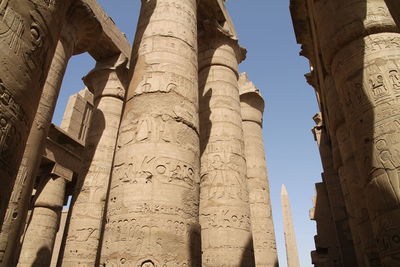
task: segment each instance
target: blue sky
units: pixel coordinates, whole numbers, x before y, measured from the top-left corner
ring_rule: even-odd
[[[308,72],[309,68],[307,60],[299,56],[300,48],[296,43],[289,13],[289,0],[229,0],[227,5],[237,30],[241,45],[248,49],[247,60],[240,65],[240,71],[248,73],[249,77],[261,91],[266,101],[266,109],[264,115],[264,137],[268,163],[271,195],[280,266],[286,266],[285,249],[283,237],[282,216],[280,198],[280,188],[282,183],[286,184],[291,203],[301,264],[302,267],[311,266],[310,251],[314,249],[313,238],[315,234],[315,223],[309,220],[309,210],[312,206],[312,197],[315,193],[314,183],[320,181],[321,166],[316,144],[310,129],[315,126],[312,117],[318,110],[314,92],[312,88],[305,83],[304,74]],[[67,100],[70,95],[84,88],[81,78],[93,68],[95,63],[88,54],[83,54],[72,58],[69,64],[53,121],[58,125],[61,121]],[[97,0],[126,35],[131,43],[134,36],[140,4],[139,0]]]

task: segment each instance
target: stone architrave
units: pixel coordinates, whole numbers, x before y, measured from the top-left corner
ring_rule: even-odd
[[[98,252],[100,239],[102,228],[106,196],[108,189],[117,137],[122,111],[125,94],[125,73],[127,60],[121,57],[117,59],[113,58],[110,62],[101,62],[97,63],[96,68],[89,73],[84,79],[85,84],[94,94],[94,108],[86,142],[86,149],[83,170],[79,178],[73,198],[71,207],[72,211],[66,236],[65,246],[62,261],[62,266],[95,266]]]
[[[363,191],[374,235],[382,265],[387,266],[400,266],[400,244],[399,240],[400,230],[400,181],[399,176],[400,160],[396,152],[400,150],[400,72],[400,48],[396,40],[400,39],[397,26],[390,14],[384,0],[364,0],[352,1],[352,12],[349,12],[349,0],[331,0],[315,3],[317,31],[320,37],[322,56],[327,67],[331,71],[344,112],[345,119],[349,134],[354,150],[354,159],[360,175],[359,183]]]
[[[284,230],[286,250],[287,264],[288,267],[300,267],[298,252],[293,221],[291,211],[289,199],[287,191],[285,185],[282,185],[281,192],[281,199],[283,218]]]
[[[66,182],[72,180],[73,172],[61,166],[56,163],[47,177],[43,177],[35,196],[34,205],[23,240],[21,251],[17,267],[44,266],[50,266],[52,252],[57,232],[60,224],[61,214],[65,198]]]
[[[39,102],[41,94],[55,49],[67,8],[73,0],[55,0],[51,1],[37,0],[1,0],[0,5],[0,107],[0,175],[1,179],[0,196],[0,229],[1,229],[18,170],[24,151],[26,142]]]
[[[133,66],[133,76],[127,93],[127,97],[118,137],[106,214],[106,222],[101,253],[101,264],[116,266],[124,264],[131,266],[200,266],[200,243],[198,218],[199,166],[198,79],[197,44],[197,0],[151,0],[143,2],[132,56]]]
[[[43,91],[33,125],[30,131],[23,157],[16,180],[7,210],[2,229],[0,233],[0,266],[7,266],[12,265],[11,261],[15,260],[15,252],[17,249],[19,238],[25,226],[25,222],[37,173],[43,154],[45,141],[48,134],[61,85],[68,62],[73,53],[74,41],[74,30],[72,25],[64,25],[52,62]]]
[[[245,152],[247,168],[247,184],[249,192],[249,198],[255,259],[256,266],[277,266],[278,264],[275,235],[270,197],[268,176],[265,155],[262,128],[264,105],[264,101],[258,89],[248,79],[247,74],[243,73],[239,77],[239,84],[241,111],[242,116],[243,132],[245,144]]]
[[[238,63],[243,60],[244,52],[235,40],[212,28],[209,33],[199,36],[199,69],[200,115],[201,176],[200,193],[200,218],[202,243],[202,266],[254,266],[254,255],[251,228],[249,199],[246,176],[246,164],[238,81]]]

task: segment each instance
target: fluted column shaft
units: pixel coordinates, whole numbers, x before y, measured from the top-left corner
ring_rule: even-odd
[[[247,167],[247,184],[249,192],[249,197],[251,216],[251,220],[255,258],[256,266],[276,266],[278,262],[276,246],[275,235],[270,197],[269,185],[264,146],[262,128],[262,121],[264,106],[264,102],[260,94],[254,93],[245,93],[240,96],[241,104],[241,109],[243,124],[243,130],[245,145],[245,152]]]
[[[241,53],[238,43],[219,33],[213,37],[201,36],[199,46],[199,72],[201,140],[201,166],[200,217],[203,257],[202,262],[203,266],[254,266],[254,257],[251,230],[249,198],[246,177],[246,166],[242,120],[238,84],[238,63]]]
[[[66,184],[67,180],[64,177],[54,176],[51,174],[44,178],[43,184],[44,184],[40,191],[35,202],[25,235],[17,267],[44,266],[42,267],[50,266],[52,252],[57,232],[59,227],[62,209],[65,197]]]
[[[25,225],[25,221],[38,168],[41,161],[45,143],[48,133],[64,75],[68,62],[73,53],[74,41],[74,29],[69,25],[63,28],[61,36],[56,49],[43,91],[33,125],[30,132],[25,150],[10,200],[2,229],[0,233],[0,264],[4,264],[4,266],[9,266],[14,259],[20,236]]]
[[[83,170],[80,176],[73,199],[73,203],[71,207],[72,211],[70,218],[62,262],[62,266],[94,266],[96,263],[96,258],[99,250],[106,196],[108,190],[115,148],[119,126],[121,119],[123,103],[125,95],[124,80],[121,80],[118,74],[123,75],[125,67],[121,64],[126,62],[125,60],[119,65],[114,66],[107,63],[98,63],[96,68],[83,79],[90,91],[94,92],[94,108],[92,116],[86,144],[87,149],[85,153]],[[123,68],[118,70],[118,67]]]
[[[197,38],[197,0],[151,0],[143,2],[132,57],[134,63],[133,76],[127,94],[127,99],[120,128],[111,181],[102,251],[102,264],[113,265],[125,264],[132,266],[200,266],[199,228],[198,222],[199,154]]]
[[[400,257],[398,237],[400,233],[400,192],[398,171],[400,164],[397,152],[400,148],[399,111],[400,105],[398,101],[400,93],[399,72],[400,46],[394,41],[399,39],[398,29],[389,12],[384,0],[335,0],[331,0],[326,3],[319,2],[315,4],[318,32],[320,36],[322,53],[327,69],[331,71],[344,111],[345,120],[354,150],[354,158],[360,174],[360,179],[359,183],[363,191],[374,235],[374,241],[378,246],[379,255],[384,266],[398,266],[400,262]]]
[[[27,138],[39,103],[40,97],[57,43],[66,10],[72,0],[39,1],[23,0],[19,1],[3,0],[0,4],[0,97],[0,175],[1,179],[0,196],[0,227],[1,229],[18,170],[24,151]]]

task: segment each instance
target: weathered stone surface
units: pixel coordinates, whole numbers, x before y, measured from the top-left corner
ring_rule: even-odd
[[[314,238],[316,246],[316,250],[311,252],[312,262],[316,267],[324,267],[345,266],[343,263],[339,244],[336,232],[336,226],[331,213],[330,201],[329,198],[325,183],[315,183],[316,191],[316,196],[313,198],[314,206],[310,211],[310,219],[315,220],[317,225],[317,234]]]
[[[357,224],[351,228],[358,230],[360,239],[355,242],[363,251],[365,260],[376,266],[399,266],[400,245],[396,240],[399,233],[400,212],[399,207],[400,193],[398,171],[400,164],[396,152],[400,143],[398,141],[399,130],[398,123],[399,117],[397,111],[399,107],[398,98],[400,85],[398,64],[400,47],[398,43],[399,37],[398,28],[383,0],[355,0],[349,1],[341,0],[329,1],[307,1],[310,10],[314,17],[314,34],[321,46],[314,55],[309,48],[307,54],[320,73],[331,73],[343,111],[345,125],[330,130],[336,141],[343,166],[337,165],[341,178],[345,197],[354,204],[348,207],[349,211],[357,220]],[[300,24],[307,18],[299,19],[303,3],[293,0],[293,6],[295,19],[297,36],[300,41],[306,43],[310,33],[307,23]],[[314,58],[322,58],[322,64],[316,67]],[[372,228],[373,237],[372,241],[367,233]],[[307,48],[314,46],[308,42]],[[380,263],[376,256],[376,251],[378,252]],[[361,205],[365,203],[365,208]]]
[[[120,128],[109,195],[101,263],[109,266],[124,264],[131,266],[200,266],[200,242],[198,221],[199,141],[197,67],[197,38],[196,15],[197,4],[195,0],[159,0],[157,1],[143,1],[132,57],[134,63],[133,76],[127,94],[127,99]]]
[[[19,259],[18,266],[22,267],[25,266],[49,266],[57,231],[59,227],[61,216],[61,212],[64,202],[66,185],[67,181],[71,181],[73,173],[69,170],[55,164],[51,172],[47,176],[42,178],[35,197],[33,210],[30,219],[29,219]]]
[[[3,0],[0,5],[0,86],[1,94],[0,115],[0,175],[2,184],[0,188],[0,228],[1,228],[15,180],[25,147],[26,142],[39,102],[41,93],[56,46],[65,13],[72,0],[36,1],[20,0],[22,1]]]
[[[250,206],[252,231],[256,266],[278,266],[278,262],[274,228],[272,216],[272,210],[270,198],[268,176],[265,155],[262,128],[264,105],[264,101],[258,89],[248,79],[247,74],[243,73],[239,75],[239,85],[243,132],[245,144],[245,152],[247,168],[247,185],[249,193],[249,200]]]
[[[199,39],[199,69],[200,111],[201,161],[200,218],[202,242],[203,266],[254,266],[253,242],[251,232],[249,197],[247,187],[245,154],[241,112],[238,83],[238,63],[242,61],[244,54],[236,41],[217,30],[216,25],[211,23],[206,26],[206,31]]]
[[[48,135],[54,111],[64,75],[69,58],[72,56],[74,44],[74,33],[75,29],[70,25],[66,25],[63,29],[52,62],[42,94],[34,122],[28,137],[27,144],[8,206],[6,215],[0,235],[0,263],[6,266],[13,265],[12,263],[15,259],[19,237],[22,233],[24,226],[34,184],[39,166],[42,159],[42,155],[45,148],[46,138]]]
[[[88,130],[90,125],[91,117],[93,112],[94,104],[93,94],[86,88],[71,96],[68,101],[63,117],[60,128],[66,132],[71,136],[77,139],[85,144],[87,139]]]
[[[94,266],[99,249],[105,205],[106,196],[108,189],[117,137],[125,94],[126,59],[123,55],[122,58],[113,58],[107,62],[101,62],[84,78],[84,82],[94,94],[94,108],[92,116],[91,124],[89,128],[83,167],[83,171],[80,174],[73,198],[73,202],[71,206],[72,212],[69,222],[68,231],[62,261],[62,266]]]
[[[291,211],[289,199],[287,191],[285,185],[282,185],[281,192],[281,199],[283,218],[284,230],[286,250],[287,264],[288,267],[300,267],[296,240],[295,233]]]

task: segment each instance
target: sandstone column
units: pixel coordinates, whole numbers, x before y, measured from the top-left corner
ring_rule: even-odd
[[[30,132],[25,150],[7,210],[6,215],[0,235],[0,263],[6,266],[11,265],[10,260],[12,261],[18,244],[19,238],[25,225],[25,221],[37,172],[37,169],[41,161],[45,142],[51,122],[67,64],[73,52],[74,42],[74,30],[71,25],[65,25],[62,31],[52,62],[43,91],[33,125]]]
[[[109,184],[115,148],[125,94],[124,84],[125,84],[124,76],[126,69],[126,59],[120,58],[117,62],[114,57],[110,62],[98,62],[95,68],[83,79],[90,91],[94,92],[94,102],[95,108],[93,111],[86,144],[87,149],[86,151],[83,170],[79,177],[78,182],[71,207],[72,211],[62,261],[62,266],[95,266],[102,227],[106,196]]]
[[[66,182],[72,180],[72,172],[56,164],[55,165],[52,171],[47,177],[43,177],[41,183],[35,196],[36,197],[30,220],[25,234],[20,256],[19,261],[17,266],[21,267],[40,266],[50,266],[52,252],[56,235],[59,227],[62,209],[65,197]]]
[[[329,74],[325,79],[325,102],[328,114],[329,132],[332,139],[332,145],[336,147],[333,151],[340,159],[336,167],[340,177],[340,181],[342,186],[344,199],[349,216],[349,224],[352,234],[354,247],[357,254],[359,265],[373,266],[377,266],[380,261],[378,256],[375,242],[373,240],[372,228],[367,210],[359,172],[356,167],[353,145],[350,139],[341,103],[338,97],[337,90],[331,76]]]
[[[24,150],[26,141],[38,106],[42,90],[55,49],[66,9],[72,0],[37,1],[25,0],[1,0],[0,5],[0,113],[0,175],[1,179],[0,196],[0,228],[1,228]]]
[[[197,0],[151,0],[143,2],[132,57],[134,64],[133,77],[129,87],[123,116],[120,127],[109,194],[104,239],[102,250],[102,264],[111,265],[146,266],[200,266],[200,259],[198,215],[199,155],[197,39]]]
[[[201,175],[200,218],[203,256],[202,261],[203,266],[254,266],[254,257],[251,230],[249,200],[246,176],[246,165],[242,121],[238,84],[238,63],[243,59],[244,54],[237,41],[221,33],[210,33],[199,38],[199,85],[200,89],[201,157]]]
[[[281,192],[282,209],[283,215],[283,219],[285,239],[286,250],[287,264],[288,267],[300,267],[297,247],[294,227],[292,217],[289,199],[287,191],[285,185],[282,185]]]
[[[398,111],[400,107],[399,98],[400,94],[399,73],[400,46],[396,40],[400,39],[398,29],[389,12],[384,0],[377,0],[351,1],[351,6],[347,0],[329,0],[329,4],[315,3],[318,31],[320,35],[322,55],[325,63],[331,71],[344,110],[345,120],[354,150],[354,158],[360,174],[360,184],[363,191],[375,239],[383,266],[400,266],[400,260],[400,184],[398,172],[400,165],[400,161],[397,153],[400,149],[400,115]]]
[[[241,73],[239,79],[239,85],[241,110],[245,145],[245,152],[247,167],[247,184],[249,192],[249,197],[255,259],[256,266],[276,266],[278,262],[276,246],[275,235],[270,197],[268,175],[265,156],[262,128],[263,115],[264,109],[264,101],[258,89],[248,79],[247,74]]]

